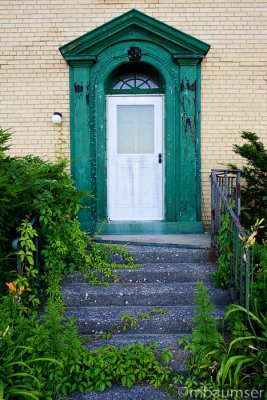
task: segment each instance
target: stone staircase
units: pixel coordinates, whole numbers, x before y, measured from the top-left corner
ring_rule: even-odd
[[[85,335],[91,335],[113,329],[116,323],[120,323],[120,317],[126,313],[136,317],[138,312],[148,312],[155,308],[165,310],[166,314],[153,316],[149,319],[139,320],[138,324],[124,333],[119,331],[109,340],[97,340],[90,345],[91,349],[110,344],[118,346],[125,346],[137,341],[146,344],[151,341],[158,342],[160,348],[171,347],[174,355],[171,365],[174,371],[185,371],[184,361],[186,354],[177,344],[178,339],[192,332],[194,311],[194,298],[197,291],[195,282],[202,280],[208,289],[215,307],[214,313],[219,323],[229,302],[229,297],[227,291],[213,287],[211,280],[211,276],[217,265],[210,261],[209,249],[193,248],[181,248],[174,245],[165,246],[137,244],[126,246],[137,264],[142,264],[140,268],[126,269],[119,269],[115,271],[119,279],[119,283],[115,283],[110,286],[97,286],[91,287],[81,274],[77,273],[64,279],[62,289],[63,297],[67,305],[66,316],[75,316],[80,332]],[[137,387],[130,389],[117,386],[102,394],[73,395],[70,399],[97,400],[131,399],[142,400],[156,399],[160,400],[167,399],[166,394],[148,386],[143,386],[141,391]],[[122,262],[121,256],[115,255],[112,261]]]

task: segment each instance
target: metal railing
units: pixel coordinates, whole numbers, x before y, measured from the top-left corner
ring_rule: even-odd
[[[233,301],[238,303],[249,310],[250,294],[250,276],[251,250],[246,248],[244,241],[247,237],[244,229],[239,221],[241,204],[240,185],[241,172],[238,170],[228,170],[212,169],[211,174],[211,239],[212,247],[220,251],[217,238],[221,228],[222,221],[222,217],[225,213],[229,213],[230,217],[229,235],[230,285],[231,293],[233,297]]]
[[[17,253],[17,273],[19,274],[23,274],[23,264],[20,258],[19,252],[20,250],[20,241],[21,237],[18,237],[12,241],[12,247]],[[38,271],[38,276],[39,274],[40,264],[39,253],[40,253],[38,236],[37,236],[33,238],[33,240],[36,250],[34,253],[34,266]],[[30,223],[34,229],[38,229],[38,221],[37,217],[33,217],[30,222]]]

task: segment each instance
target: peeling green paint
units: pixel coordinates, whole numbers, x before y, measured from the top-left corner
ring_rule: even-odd
[[[201,224],[200,139],[200,61],[209,49],[208,45],[150,17],[136,10],[132,10],[60,48],[61,52],[70,65],[70,95],[72,172],[78,189],[91,190],[96,198],[96,205],[83,210],[80,217],[84,228],[92,228],[97,222],[107,218],[107,177],[106,154],[106,96],[111,78],[115,72],[124,65],[131,67],[132,63],[128,59],[128,48],[135,46],[142,50],[141,63],[154,69],[163,82],[162,87],[165,97],[165,136],[164,140],[165,152],[165,220],[162,224],[150,223],[152,230],[177,231],[181,230],[186,231],[186,223],[191,232],[199,232]],[[124,229],[121,224],[116,226],[126,230],[130,225],[139,226],[134,224],[126,223]],[[141,227],[150,231],[147,223]]]

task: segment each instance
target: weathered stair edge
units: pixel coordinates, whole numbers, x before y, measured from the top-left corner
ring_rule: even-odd
[[[96,392],[88,393],[80,394],[82,393],[74,393],[67,398],[70,400],[130,400],[170,400],[166,393],[163,390],[157,389],[149,385],[134,385],[131,389],[118,385],[113,385],[112,388],[107,390],[101,394]]]
[[[189,263],[182,262],[178,263],[147,263],[135,268],[116,269],[112,270],[122,284],[126,282],[131,283],[171,283],[176,280],[182,283],[185,282],[194,282],[199,280],[204,281],[211,282],[211,274],[216,271],[217,264],[213,263]],[[90,280],[85,278],[82,273],[77,271],[74,273],[63,277],[62,282],[63,285],[70,283],[90,283]],[[113,279],[109,280],[102,276],[96,271],[95,272],[102,281],[108,281],[113,282]]]
[[[143,264],[151,262],[156,263],[181,263],[185,262],[192,263],[205,263],[213,261],[212,257],[210,253],[207,249],[191,248],[183,248],[175,246],[168,246],[160,247],[153,245],[154,246],[130,245],[125,245],[125,247],[133,257],[134,262]],[[114,254],[110,256],[110,262],[121,263],[125,263],[124,257],[120,254]]]
[[[116,324],[120,324],[120,318],[125,314],[131,315],[133,317],[137,317],[139,312],[144,313],[151,312],[154,307],[144,306],[121,306],[117,307],[69,307],[65,313],[65,317],[73,316],[76,318],[79,331],[83,334],[90,335],[114,330]],[[149,319],[143,319],[139,318],[136,326],[128,329],[124,335],[141,333],[142,334],[182,334],[180,333],[190,334],[193,328],[194,308],[193,306],[164,306],[159,308],[167,313],[165,314],[159,314],[151,316]],[[225,310],[224,306],[217,306],[212,314],[217,318],[218,324],[220,326]],[[121,330],[116,333],[122,333]]]
[[[154,283],[132,284],[123,285],[116,283],[108,287],[97,286],[91,287],[87,284],[80,283],[65,285],[62,289],[62,296],[67,306],[77,307],[86,306],[139,306],[156,306],[154,307],[173,305],[194,305],[194,298],[197,292],[197,286],[195,282],[182,283],[176,282],[162,284]],[[209,292],[212,300],[215,305],[225,305],[229,303],[229,298],[225,290],[218,288],[214,288],[210,283],[204,283]]]

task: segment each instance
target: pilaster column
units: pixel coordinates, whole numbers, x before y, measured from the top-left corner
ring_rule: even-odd
[[[73,178],[75,181],[76,186],[79,191],[93,191],[95,177],[93,175],[95,161],[92,157],[90,131],[90,95],[89,91],[90,83],[90,68],[95,60],[81,60],[74,57],[67,60],[70,65],[70,119],[71,141],[71,169]],[[82,208],[79,213],[79,219],[83,229],[92,229],[94,224],[93,212],[92,208]],[[83,206],[87,207],[92,206],[89,199],[85,199]]]
[[[200,220],[201,205],[200,190],[200,126],[199,121],[200,99],[199,93],[200,83],[198,78],[199,72],[199,68],[200,58],[188,58],[182,57],[175,60],[180,66],[179,70],[180,86],[179,96],[180,114],[180,160],[181,180],[180,185],[181,189],[180,194],[180,221],[192,222]]]

